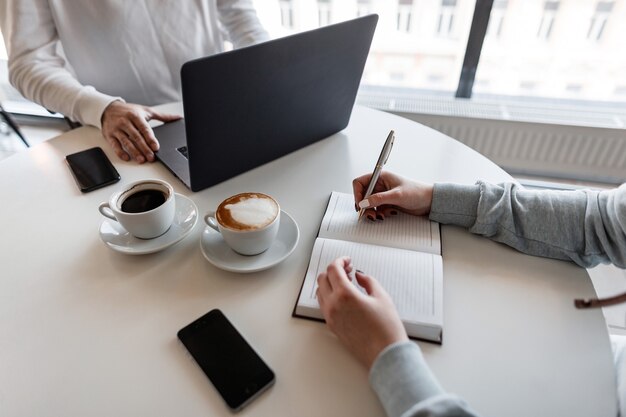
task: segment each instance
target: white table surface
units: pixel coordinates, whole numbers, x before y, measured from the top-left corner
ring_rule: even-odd
[[[349,128],[324,140],[206,190],[192,194],[159,163],[140,165],[118,160],[95,128],[80,128],[0,162],[1,215],[0,278],[0,416],[226,416],[231,413],[176,338],[177,330],[211,309],[220,307],[275,371],[277,383],[240,414],[255,416],[379,416],[385,414],[367,381],[367,373],[322,324],[290,316],[305,273],[314,239],[331,190],[351,192],[351,178],[371,170],[389,129],[396,129],[396,143],[388,164],[390,170],[426,181],[475,182],[478,178],[496,182],[511,179],[500,168],[466,146],[420,124],[370,109],[356,107]],[[586,271],[570,263],[528,256],[455,227],[442,227],[444,270],[444,345],[420,343],[426,358],[445,388],[465,398],[475,410],[486,416],[616,416],[615,385],[609,340],[601,311],[575,311],[572,298],[595,295]],[[171,181],[176,191],[192,198],[202,214],[214,208],[225,197],[245,190],[271,193],[299,224],[302,238],[294,253],[282,264],[263,272],[242,276],[216,269],[203,258],[198,242],[204,226],[200,220],[189,237],[161,253],[132,257],[111,251],[101,242],[97,231],[103,219],[96,207],[125,183],[150,176]],[[103,147],[122,175],[122,182],[84,195],[79,192],[64,161],[64,155],[96,145]]]

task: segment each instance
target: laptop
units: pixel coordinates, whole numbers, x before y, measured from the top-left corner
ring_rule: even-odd
[[[223,53],[186,62],[181,69],[181,77],[184,119],[156,127],[154,132],[161,145],[156,157],[193,191],[200,191],[327,137],[345,128],[348,124],[377,22],[378,15],[366,16]]]

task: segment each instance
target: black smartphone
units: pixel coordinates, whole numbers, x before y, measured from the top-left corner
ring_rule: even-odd
[[[185,327],[178,332],[178,337],[229,407],[234,411],[239,411],[273,384],[275,380],[274,373],[230,322],[220,310],[214,309]]]
[[[74,153],[66,156],[66,161],[81,192],[88,192],[114,183],[120,180],[120,176],[115,168],[104,152],[99,146]]]

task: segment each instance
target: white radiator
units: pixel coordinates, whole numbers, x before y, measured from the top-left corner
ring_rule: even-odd
[[[509,105],[442,98],[385,98],[361,92],[359,98],[359,104],[375,107],[422,123],[456,139],[483,154],[513,175],[525,175],[614,184],[619,184],[626,181],[626,131],[623,127],[626,113],[599,109],[593,112],[588,109],[562,107],[557,109],[553,106],[542,108],[526,104],[518,105]],[[587,126],[567,125],[573,121]]]
[[[626,131],[622,129],[592,128],[505,121],[408,114],[401,114],[435,129],[462,142],[486,156],[512,174],[536,176],[609,183],[620,183],[626,181]]]

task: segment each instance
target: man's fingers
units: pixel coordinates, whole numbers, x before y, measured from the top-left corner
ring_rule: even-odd
[[[133,113],[129,116],[129,121],[133,126],[137,130],[141,136],[142,140],[146,145],[144,155],[146,151],[147,152],[155,152],[159,150],[159,143],[154,135],[154,133],[148,122],[150,118],[150,112],[146,110],[143,114]]]
[[[154,119],[157,120],[165,122],[169,122],[181,119],[183,117],[179,115],[164,113],[156,111],[150,108],[147,109],[149,117],[148,120]]]
[[[141,163],[146,161],[143,155],[139,151],[134,144],[123,131],[119,130],[114,136],[119,142],[123,148],[132,158]]]
[[[128,154],[122,147],[118,139],[114,137],[110,134],[106,134],[105,138],[118,157],[123,160],[126,161],[130,160],[130,156]]]
[[[128,122],[124,124],[122,129],[127,136],[133,141],[135,145],[147,160],[152,162],[155,158],[152,149],[149,147],[147,142],[144,137],[132,123]]]
[[[150,118],[150,112],[146,111],[142,117],[134,112],[130,118],[130,121],[138,132],[140,133],[143,139],[151,151],[155,152],[159,150],[159,144],[156,138],[152,129],[148,123],[148,121]]]

